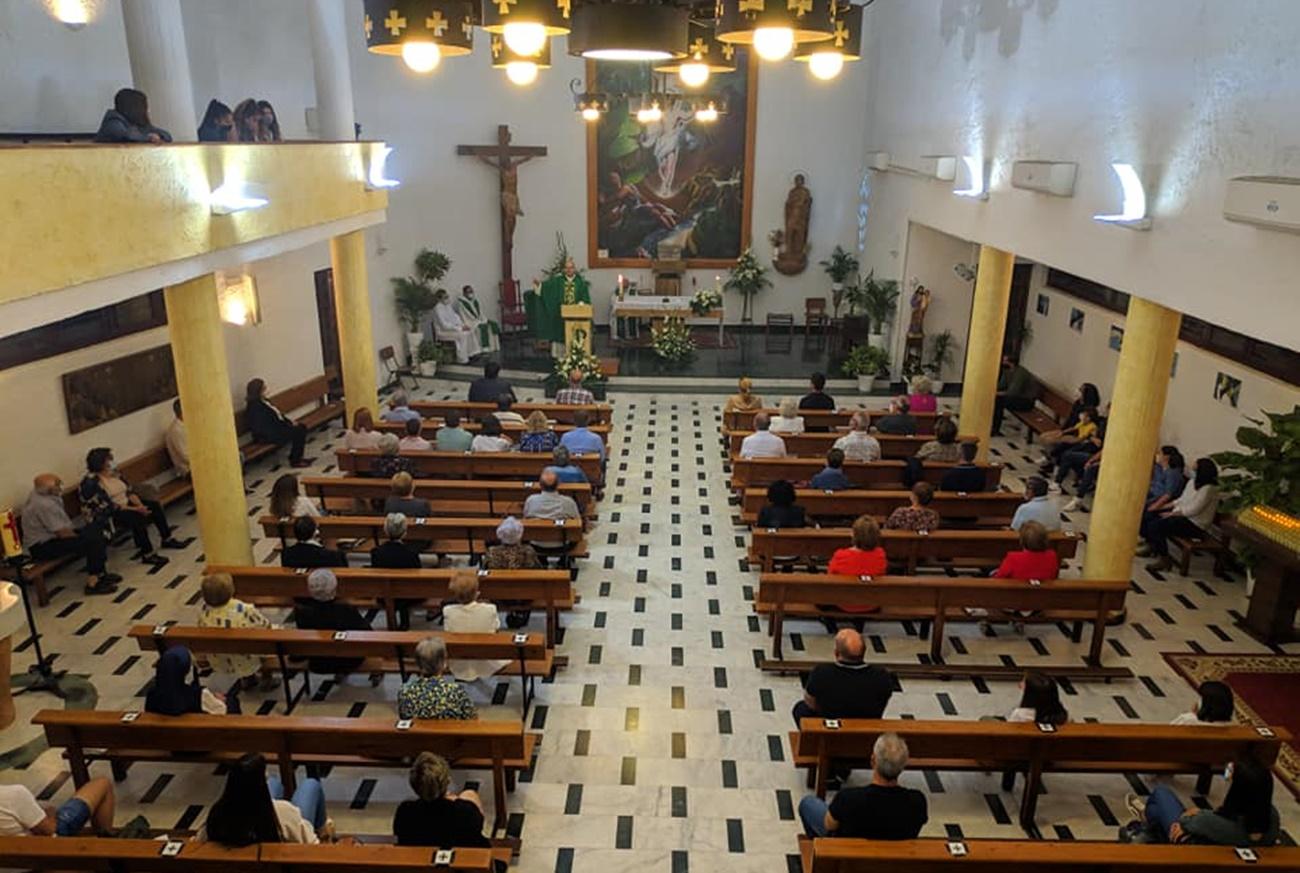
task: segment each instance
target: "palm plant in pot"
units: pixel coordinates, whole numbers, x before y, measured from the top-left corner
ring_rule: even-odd
[[[820,265],[832,280],[831,290],[832,294],[833,318],[838,319],[840,309],[845,301],[846,293],[846,281],[859,270],[859,260],[840,246],[836,245],[828,259],[820,261]]]
[[[876,387],[888,387],[888,375],[890,360],[888,352],[882,347],[865,344],[861,344],[853,347],[841,366],[842,372],[847,376],[856,378],[858,382],[859,393],[869,393]]]
[[[856,307],[860,307],[870,321],[872,332],[868,339],[875,345],[884,347],[885,339],[885,323],[895,315],[900,292],[898,280],[875,280],[873,269],[856,288]]]
[[[435,377],[439,363],[446,363],[450,358],[452,353],[442,345],[434,340],[425,338],[419,343],[417,351],[418,368],[422,376]]]
[[[423,248],[414,259],[414,276],[395,277],[391,279],[399,319],[407,330],[408,354],[413,361],[417,357],[420,345],[424,337],[424,318],[435,308],[437,285],[450,269],[451,261],[445,254]]]
[[[937,394],[943,391],[944,384],[942,376],[944,369],[952,364],[954,359],[954,336],[950,330],[944,330],[931,338],[930,358],[922,367],[923,371],[931,378],[932,390]]]

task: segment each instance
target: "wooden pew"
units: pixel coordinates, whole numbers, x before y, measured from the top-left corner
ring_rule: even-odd
[[[832,430],[849,427],[853,415],[860,412],[866,412],[870,416],[871,424],[875,426],[878,420],[890,414],[888,409],[861,409],[846,408],[837,410],[800,409],[798,414],[803,417],[806,428],[828,428]],[[763,408],[765,409],[744,411],[735,410],[723,413],[723,424],[724,434],[736,431],[748,431],[753,429],[753,417],[760,411],[772,417],[778,416],[781,412],[776,408]],[[933,434],[935,421],[940,417],[949,417],[944,414],[933,412],[911,412],[911,416],[917,421],[917,434]]]
[[[811,519],[853,517],[867,514],[883,521],[894,509],[909,504],[910,493],[904,490],[888,491],[848,490],[836,491],[802,488],[796,490],[796,504],[804,508],[806,516]],[[968,494],[963,492],[936,492],[929,507],[938,512],[942,520],[969,518],[979,519],[981,524],[1005,526],[1024,499],[1023,495],[1007,491],[992,491]],[[748,488],[742,494],[741,517],[746,524],[755,525],[760,511],[767,503],[766,488]]]
[[[1160,873],[1177,869],[1178,873],[1217,873],[1230,870],[1239,871],[1246,866],[1233,847],[1184,844],[1127,844],[1085,841],[963,839],[966,855],[953,857],[947,839],[922,839],[897,841],[827,838],[812,840],[800,838],[803,873],[943,873],[969,869],[982,873],[1005,873],[1012,870],[1030,873]],[[1277,846],[1255,849],[1258,860],[1249,864],[1250,869],[1295,871],[1300,868],[1300,847]]]
[[[796,457],[745,459],[733,457],[729,461],[731,468],[731,488],[765,487],[773,482],[781,479],[793,482],[806,482],[825,467],[824,458],[800,458]],[[897,490],[902,488],[905,461],[900,460],[884,460],[873,462],[845,461],[843,471],[855,487],[870,490]],[[937,488],[945,475],[955,464],[927,462],[922,467],[922,479]],[[996,490],[1001,482],[1002,465],[994,464],[982,465],[986,472],[986,490]]]
[[[413,518],[409,520],[405,541],[415,547],[440,554],[467,554],[472,564],[493,543],[500,518],[462,517]],[[317,522],[321,537],[328,540],[354,540],[352,551],[365,551],[384,539],[385,516],[331,516],[318,517]],[[583,519],[522,519],[524,542],[557,542],[563,540],[568,558],[588,556]],[[259,523],[267,536],[280,538],[283,544],[293,537],[293,519],[267,515],[260,518]]]
[[[1107,616],[1123,608],[1129,580],[1054,579],[1035,585],[1031,581],[989,578],[952,578],[944,576],[876,577],[865,585],[858,577],[834,575],[763,573],[753,609],[769,617],[769,633],[773,638],[772,658],[781,660],[784,619],[789,618],[820,618],[826,616],[842,616],[869,621],[917,620],[934,623],[930,633],[930,657],[933,665],[942,665],[945,622],[977,620],[966,613],[967,608],[988,609],[991,621],[1003,619],[997,610],[1031,610],[1038,613],[1023,620],[1035,622],[1075,622],[1075,642],[1079,640],[1082,621],[1092,622],[1092,633],[1087,665],[1099,669]],[[881,607],[872,613],[843,613],[818,610],[817,604]],[[959,666],[960,676],[1004,672],[1003,667]],[[1133,675],[1127,669],[1099,674],[1094,670],[1081,670],[1077,675],[1121,678]],[[1004,671],[1018,677],[1024,669],[1017,667]],[[779,662],[762,667],[791,668]]]
[[[399,673],[404,683],[408,677],[407,660],[413,660],[415,646],[424,639],[435,635],[443,640],[451,659],[480,660],[505,660],[510,662],[498,675],[520,675],[522,712],[526,714],[532,700],[535,677],[550,675],[554,667],[554,651],[547,647],[544,635],[503,632],[487,634],[446,633],[432,634],[425,631],[348,631],[344,639],[337,639],[334,631],[279,628],[210,628],[170,625],[134,625],[129,632],[141,650],[162,652],[172,646],[184,646],[196,653],[250,655],[273,659],[281,675],[287,714],[291,714],[298,701],[311,693],[309,672],[305,663],[293,665],[290,661],[318,657],[367,659],[356,672],[379,670]],[[303,682],[298,694],[293,693],[289,681],[294,670],[301,670]]]
[[[335,419],[343,418],[346,412],[343,399],[330,398],[330,381],[338,376],[332,369],[327,372],[272,395],[267,398],[279,410],[310,431]],[[250,442],[240,447],[246,462],[254,461],[275,451],[276,447],[269,444]],[[240,410],[236,415],[236,432],[241,435],[248,433],[244,411]],[[311,407],[299,415],[292,414],[304,407]]]
[[[894,530],[881,531],[881,543],[891,563],[905,565],[905,575],[914,574],[918,566],[973,567],[997,566],[1008,551],[1019,549],[1019,533],[1011,530],[940,530],[929,533]],[[776,529],[754,528],[748,559],[759,564],[763,572],[771,572],[776,558],[792,558],[803,564],[828,560],[835,550],[851,545],[851,528],[796,528]],[[1075,557],[1080,536],[1072,531],[1050,533],[1050,543],[1062,559]]]
[[[1025,425],[1027,433],[1027,442],[1032,443],[1034,435],[1059,429],[1069,416],[1073,406],[1073,400],[1035,377],[1038,392],[1035,406],[1028,410],[1007,410],[1013,416]]]
[[[402,457],[410,459],[416,468],[416,475],[426,478],[504,479],[519,480],[536,479],[545,467],[554,464],[550,453],[522,453],[518,452],[486,453],[419,451],[401,452]],[[356,450],[338,449],[336,453],[338,470],[343,473],[358,475],[370,474],[380,454],[378,450]],[[600,457],[595,454],[574,454],[571,462],[581,468],[591,482],[598,483],[602,477]]]
[[[510,407],[526,419],[531,412],[541,410],[551,421],[572,424],[574,413],[580,410],[588,413],[590,425],[609,425],[612,421],[612,407],[606,403],[586,405],[562,405],[554,403],[518,402]],[[413,400],[409,406],[427,418],[442,418],[449,411],[457,411],[465,421],[477,421],[497,410],[497,405],[493,403],[452,400]]]
[[[419,752],[430,751],[445,757],[454,768],[492,770],[495,807],[494,832],[506,825],[505,792],[513,787],[515,773],[528,768],[540,735],[524,732],[522,722],[490,719],[466,720],[415,720],[410,728],[398,730],[393,719],[308,716],[190,714],[173,717],[140,712],[134,721],[122,721],[124,712],[99,710],[41,710],[32,722],[43,727],[49,746],[65,749],[74,783],[79,788],[89,779],[89,763],[99,760],[111,761],[116,780],[124,780],[126,768],[133,762],[176,762],[178,752],[184,761],[229,763],[249,752],[260,752],[277,765],[288,796],[296,787],[295,768],[302,765],[404,768]]]
[[[837,440],[845,436],[845,432],[806,432],[799,434],[776,434],[784,440],[787,454],[792,456],[824,458]],[[903,436],[883,434],[871,434],[880,443],[882,460],[903,460],[914,456],[921,446],[933,440],[933,436]],[[727,436],[730,455],[734,459],[739,458],[743,440],[751,435],[753,431],[733,431]],[[958,442],[973,441],[974,437],[958,436]]]
[[[423,436],[431,441],[435,439],[437,433],[443,426],[442,419],[424,418],[422,422],[421,431]],[[376,430],[402,436],[406,433],[404,422],[379,421],[374,424]],[[513,423],[503,423],[502,428],[503,434],[518,443],[520,437],[525,431],[525,426]],[[602,425],[593,425],[587,429],[599,436],[603,443],[608,444],[611,428],[607,423]],[[481,423],[477,421],[462,421],[461,427],[469,432],[476,433],[481,431]],[[561,436],[574,429],[574,425],[567,423],[556,423],[552,429]]]
[[[335,568],[334,572],[339,581],[338,600],[360,606],[383,606],[389,629],[397,626],[395,603],[400,599],[435,605],[448,597],[450,580],[457,571],[452,569],[395,570],[364,568]],[[483,599],[492,602],[512,601],[528,603],[545,612],[547,646],[554,647],[557,635],[559,611],[571,609],[576,601],[570,574],[562,570],[479,570],[480,593]],[[258,605],[292,608],[295,598],[308,598],[307,573],[299,570],[272,566],[243,567],[228,565],[210,565],[204,572],[231,574],[238,597]]]
[[[535,478],[523,481],[499,480],[448,480],[416,479],[415,484],[415,497],[430,500],[435,513],[461,516],[480,515],[502,518],[507,515],[521,515],[523,504],[527,497],[539,492],[540,488]],[[391,494],[390,481],[378,478],[318,477],[303,477],[300,482],[306,494],[318,500],[329,509],[331,500],[344,501],[347,509],[351,509],[355,500],[383,500]],[[596,507],[590,483],[559,484],[559,492],[572,497],[587,518],[596,516]]]
[[[1118,773],[1198,774],[1206,791],[1212,774],[1239,756],[1250,755],[1267,767],[1275,762],[1282,743],[1292,739],[1286,729],[1274,726],[1266,737],[1255,727],[1239,725],[1209,727],[1136,724],[1067,723],[1050,732],[1041,731],[1036,724],[955,720],[841,719],[838,727],[827,727],[823,719],[807,718],[789,735],[795,767],[812,769],[809,782],[819,796],[824,796],[830,766],[868,766],[874,739],[883,732],[897,732],[908,744],[910,770],[1018,771],[1026,775],[1019,820],[1023,827],[1031,827],[1044,773]]]

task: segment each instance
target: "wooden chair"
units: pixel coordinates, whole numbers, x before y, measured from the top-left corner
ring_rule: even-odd
[[[818,297],[814,298],[805,298],[805,336],[815,330],[819,333],[824,332],[829,324],[829,317],[826,311],[827,302],[825,297]]]
[[[380,359],[388,376],[388,381],[384,384],[385,389],[395,387],[400,388],[404,387],[403,378],[411,378],[415,389],[420,388],[419,373],[412,366],[404,366],[400,364],[393,346],[389,345],[381,348],[379,352]]]
[[[765,332],[770,335],[774,327],[779,329],[785,328],[789,336],[793,336],[795,325],[794,315],[791,313],[768,313],[765,322]]]

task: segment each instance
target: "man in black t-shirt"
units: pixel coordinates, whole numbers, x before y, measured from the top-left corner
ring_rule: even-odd
[[[893,675],[882,668],[864,663],[865,645],[861,636],[856,630],[845,628],[835,635],[835,663],[818,665],[811,673],[805,685],[804,698],[795,704],[792,713],[797,726],[802,718],[881,718],[894,689]]]
[[[894,733],[885,733],[876,738],[872,754],[873,779],[868,786],[839,790],[829,805],[814,795],[804,797],[799,806],[799,815],[809,837],[839,837],[886,840],[903,840],[916,838],[928,818],[927,799],[921,791],[900,786],[898,780],[908,761],[908,749],[902,738]]]
[[[834,399],[823,391],[826,381],[826,376],[819,372],[814,372],[809,379],[813,390],[799,401],[798,409],[819,410],[835,410],[836,406]],[[807,428],[808,432],[823,431],[828,431],[829,427],[821,426]]]
[[[971,493],[986,491],[987,482],[984,470],[975,464],[975,460],[978,454],[978,442],[967,441],[960,444],[961,462],[951,468],[943,475],[938,490]]]
[[[489,360],[484,366],[484,376],[471,382],[468,392],[468,402],[487,402],[496,403],[502,395],[509,395],[512,400],[516,399],[512,388],[509,383],[499,377],[501,367],[498,362]]]

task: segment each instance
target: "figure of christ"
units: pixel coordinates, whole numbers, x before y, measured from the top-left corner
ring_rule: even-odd
[[[500,202],[502,215],[503,245],[508,249],[512,249],[514,233],[518,217],[523,216],[518,193],[518,165],[531,160],[533,156],[525,156],[512,160],[508,157],[500,157],[481,155],[476,155],[482,162],[499,170],[500,182]],[[508,133],[505,144],[509,143]]]

